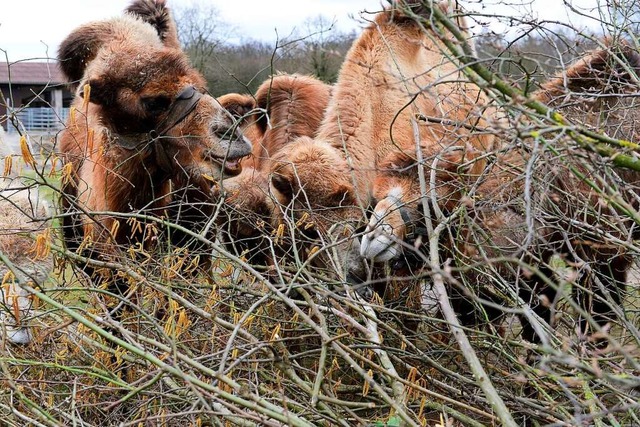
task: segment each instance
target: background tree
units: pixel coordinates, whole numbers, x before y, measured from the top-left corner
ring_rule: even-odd
[[[305,20],[303,35],[300,41],[302,48],[302,53],[308,60],[309,72],[317,78],[328,83],[333,83],[337,77],[338,71],[347,51],[355,38],[355,32],[345,34],[340,32],[335,29],[335,23],[324,16],[320,15]]]
[[[301,30],[288,37],[272,43],[242,38],[238,31],[226,24],[220,19],[218,9],[211,5],[200,2],[194,4],[187,8],[177,8],[176,19],[181,42],[195,67],[201,71],[209,83],[210,91],[216,96],[231,92],[252,93],[269,75],[279,72],[308,74],[330,83],[334,82],[345,55],[355,37],[355,32],[347,33],[340,32],[327,18],[320,16],[308,19]]]
[[[207,73],[207,66],[211,58],[221,46],[225,45],[234,33],[234,28],[221,20],[219,10],[213,5],[201,1],[192,4],[187,7],[177,7],[174,12],[180,41],[188,54],[194,66],[200,71],[205,74]]]

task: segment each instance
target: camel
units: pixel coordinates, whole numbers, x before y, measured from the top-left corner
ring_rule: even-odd
[[[243,171],[236,176],[225,179],[220,187],[226,195],[220,228],[225,242],[240,254],[244,254],[253,264],[270,265],[273,261],[274,250],[271,243],[274,231],[282,221],[280,212],[269,189],[270,169],[274,158],[295,139],[302,137],[312,137],[317,130],[324,115],[331,92],[331,86],[313,77],[297,74],[276,74],[261,84],[254,96],[235,94],[225,95],[218,100],[226,105],[234,105],[233,109],[243,122],[243,132],[253,143],[252,154],[242,160]]]
[[[450,147],[460,147],[447,158],[452,164],[469,164],[463,172],[472,176],[483,169],[483,160],[478,154],[492,149],[494,135],[469,132],[475,127],[484,126],[491,114],[486,97],[477,87],[466,80],[457,66],[443,54],[444,47],[438,38],[420,26],[414,18],[415,14],[429,14],[420,3],[399,1],[378,14],[353,44],[344,61],[324,118],[314,138],[300,138],[288,145],[272,159],[271,189],[286,217],[291,217],[291,223],[306,222],[305,232],[329,237],[351,235],[363,223],[366,209],[374,203],[374,180],[381,163],[389,153],[400,150],[414,152],[418,140],[428,158]],[[362,267],[350,253],[354,248],[352,241],[340,249],[344,270],[361,276]],[[454,14],[453,3],[446,1],[437,5],[450,15]],[[432,117],[440,120],[418,123],[415,117]],[[459,20],[461,30],[466,28],[465,20]],[[404,199],[403,193],[395,192],[400,201]]]
[[[117,261],[118,251],[137,245],[149,249],[157,246],[158,241],[166,241],[175,246],[190,249],[195,257],[203,245],[189,233],[205,233],[213,211],[215,187],[226,177],[237,175],[242,171],[241,159],[251,153],[251,143],[242,135],[232,114],[207,92],[204,77],[191,66],[185,53],[180,49],[174,22],[164,0],[135,0],[121,17],[88,23],[72,31],[62,43],[58,53],[61,69],[76,93],[70,118],[60,137],[59,150],[65,165],[61,199],[64,239],[68,249],[98,260]],[[160,226],[154,218],[180,225],[182,229]],[[92,266],[85,266],[88,273],[93,274]],[[141,217],[136,220],[130,219],[133,214]],[[200,260],[208,258],[206,250]]]
[[[465,184],[455,180],[435,179],[436,188],[463,188],[455,198],[437,197],[437,210],[450,213],[463,206],[467,213],[451,224],[456,233],[453,242],[444,237],[445,257],[455,260],[452,268],[467,272],[455,276],[484,298],[495,299],[495,295],[516,287],[520,290],[510,296],[527,302],[537,315],[550,324],[557,291],[547,280],[555,277],[549,263],[553,256],[563,259],[571,266],[578,266],[575,289],[582,308],[592,315],[591,331],[605,325],[612,315],[611,303],[618,304],[633,257],[623,242],[638,235],[634,214],[639,205],[638,198],[639,172],[611,167],[607,159],[575,147],[568,138],[555,136],[554,152],[537,145],[536,141],[526,140],[520,148],[507,148],[496,151],[496,158],[475,182]],[[640,55],[628,45],[591,51],[561,74],[543,85],[533,96],[556,110],[567,120],[593,128],[613,138],[631,141],[638,141],[636,99],[623,95],[639,91],[636,74],[640,71]],[[380,200],[374,209],[361,244],[361,255],[378,262],[393,260],[412,250],[406,235],[419,224],[425,234],[422,199],[417,164],[408,159],[406,153],[396,152],[388,156],[375,181],[383,194],[386,188],[406,188],[412,196],[407,204],[389,196]],[[523,318],[523,338],[533,342],[541,339],[529,319]],[[459,315],[468,323],[474,321],[473,309],[462,302]],[[487,265],[494,270],[491,277],[502,277],[494,283],[488,283],[487,272],[477,265]],[[486,307],[489,318],[498,319],[502,310]],[[587,331],[587,320],[581,315],[580,326],[582,331]],[[519,262],[535,267],[537,273],[523,267]],[[427,168],[427,186],[431,185]],[[493,261],[507,258],[512,262]]]

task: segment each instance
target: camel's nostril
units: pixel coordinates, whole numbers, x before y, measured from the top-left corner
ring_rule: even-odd
[[[211,133],[217,137],[221,141],[223,141],[229,144],[236,144],[249,146],[249,151],[251,148],[251,142],[241,133],[239,129],[231,127],[222,127],[216,126],[211,128]]]
[[[221,128],[216,126],[211,129],[211,133],[217,137],[222,140],[231,140],[235,138],[235,132],[230,128],[226,128],[228,127]]]

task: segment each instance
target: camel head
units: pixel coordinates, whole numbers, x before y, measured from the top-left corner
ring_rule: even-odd
[[[95,131],[97,137],[104,139],[103,150],[112,153],[120,153],[119,157],[136,155],[146,157],[145,165],[159,170],[162,175],[175,179],[186,178],[192,181],[219,180],[226,176],[237,175],[241,171],[240,159],[251,153],[251,145],[238,128],[236,119],[214,98],[207,93],[205,79],[190,64],[186,56],[176,44],[175,27],[163,1],[139,0],[132,5],[124,16],[109,20],[90,23],[77,28],[63,42],[59,50],[59,57],[61,68],[77,94],[74,106],[77,111],[76,124]],[[75,123],[70,123],[71,132]]]
[[[315,230],[321,233],[326,233],[337,223],[347,220],[360,220],[362,212],[358,206],[348,167],[338,151],[326,143],[306,137],[300,137],[287,146],[272,159],[270,187],[272,193],[286,216],[292,218],[307,230]]]

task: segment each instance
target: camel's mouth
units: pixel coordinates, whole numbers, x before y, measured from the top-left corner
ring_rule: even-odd
[[[207,158],[220,166],[224,175],[229,176],[234,176],[239,174],[242,169],[241,160],[251,154],[252,146],[250,142],[245,137],[240,137],[234,141],[228,140],[221,140],[221,150],[208,153]]]
[[[247,156],[233,157],[228,156],[223,158],[213,158],[213,161],[221,166],[224,175],[229,176],[235,176],[239,174],[242,169],[241,160]]]

